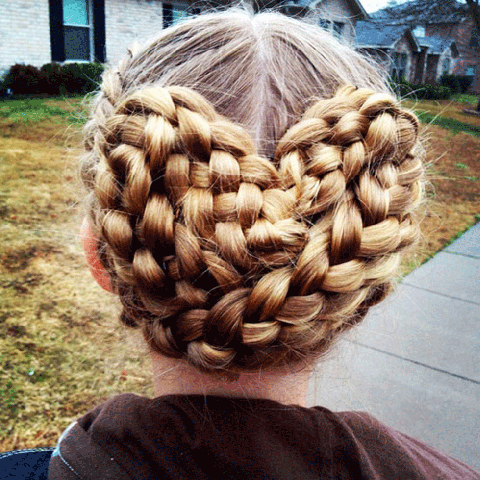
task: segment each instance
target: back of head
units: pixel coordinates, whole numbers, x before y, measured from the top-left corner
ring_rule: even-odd
[[[323,353],[340,333],[361,321],[368,309],[388,294],[402,253],[419,235],[411,214],[420,200],[423,168],[417,153],[418,121],[390,95],[384,79],[367,60],[317,27],[271,12],[253,16],[244,12],[231,11],[221,14],[204,15],[166,30],[152,43],[131,53],[117,68],[106,72],[86,131],[83,173],[86,186],[91,190],[90,215],[99,243],[98,251],[124,306],[124,323],[141,328],[150,346],[165,355],[186,360],[203,371],[229,374],[312,360]]]

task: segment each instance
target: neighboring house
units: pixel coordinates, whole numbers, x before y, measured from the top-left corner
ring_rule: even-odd
[[[443,75],[453,73],[455,63],[459,54],[455,41],[433,36],[416,38],[421,48],[421,53],[418,57],[414,80],[414,83],[421,84],[428,83],[433,84],[437,83]]]
[[[0,0],[0,74],[16,63],[30,64],[38,67],[51,62],[89,61],[108,62],[117,62],[135,41],[142,41],[154,36],[162,29],[186,17],[200,13],[204,8],[232,3],[227,0],[172,0],[168,3],[157,0]],[[368,18],[366,12],[357,0],[248,0],[255,11],[273,7],[292,15],[307,15],[315,17],[319,24],[349,42],[353,42],[355,38],[355,20]]]
[[[351,44],[355,44],[356,34],[356,25],[358,21],[362,21],[367,19],[368,15],[359,1],[353,0],[321,0],[319,1],[310,1],[309,4],[314,13],[319,25],[332,33],[336,36]]]
[[[31,64],[38,67],[51,62],[94,61],[116,63],[133,43],[153,37],[162,29],[190,15],[195,15],[212,6],[230,4],[230,0],[172,0],[165,2],[158,0],[0,0],[0,74],[16,63]],[[475,36],[471,20],[457,14],[445,17],[433,16],[422,24],[417,18],[409,18],[408,26],[394,25],[390,8],[375,13],[373,23],[359,0],[243,0],[250,3],[255,11],[274,8],[290,15],[307,17],[346,42],[371,55],[393,75],[417,83],[435,83],[445,71],[475,76],[474,89],[480,92],[480,60],[479,39]]]
[[[372,22],[361,21],[357,23],[357,49],[368,55],[381,65],[389,72],[392,77],[409,81],[414,80],[419,54],[422,52],[420,46],[410,27],[398,25],[383,25]]]
[[[473,77],[473,82],[471,88],[475,93],[480,93],[480,38],[468,11],[466,4],[453,1],[442,3],[440,9],[437,4],[429,7],[422,2],[416,2],[417,6],[407,2],[393,7],[383,9],[371,14],[373,20],[381,24],[401,23],[423,31],[420,36],[441,38],[445,41],[454,41],[459,55],[453,61],[452,73],[458,75],[465,75]]]
[[[453,69],[453,74],[472,76],[473,78],[472,88],[476,93],[480,93],[480,40],[473,21],[468,17],[458,18],[455,23],[440,22],[430,23],[425,26],[426,36],[434,36],[447,40],[454,40],[458,49],[458,57]]]
[[[191,6],[194,2],[178,2],[172,3],[152,0],[0,0],[0,53],[0,72],[7,70],[10,66],[16,63],[30,64],[38,67],[51,62],[87,61],[112,62],[118,61],[132,43],[138,40],[144,40],[155,35],[159,31],[189,14],[199,13],[198,9]]]
[[[275,8],[285,14],[297,17],[305,17],[317,24],[337,37],[348,43],[353,44],[356,36],[355,32],[357,20],[366,20],[369,16],[359,1],[355,0],[282,0],[278,1],[272,0],[253,0],[253,6],[255,11],[271,8]]]
[[[408,25],[386,25],[381,22],[357,22],[357,49],[367,54],[384,67],[392,77],[418,84],[423,84],[427,83],[434,84],[438,82],[443,74],[449,74],[453,72],[455,60],[458,56],[458,50],[454,41],[432,36],[428,37],[419,37],[414,34],[425,33],[418,29],[412,30]]]

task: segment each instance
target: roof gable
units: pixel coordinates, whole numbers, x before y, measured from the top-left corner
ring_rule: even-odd
[[[441,54],[449,48],[451,48],[453,54],[457,56],[457,50],[456,43],[452,40],[434,36],[423,37],[417,38],[418,42],[421,47],[428,47],[428,53],[437,54]]]
[[[355,19],[360,20],[365,20],[369,18],[368,14],[361,3],[357,0],[343,0],[349,7],[352,12]],[[301,3],[305,6],[315,7],[313,6],[321,6],[323,0],[293,0],[297,3]]]
[[[413,50],[418,51],[420,47],[410,28],[404,25],[384,25],[374,22],[358,21],[356,29],[358,47],[392,48],[398,40],[404,36],[406,36],[412,46]]]

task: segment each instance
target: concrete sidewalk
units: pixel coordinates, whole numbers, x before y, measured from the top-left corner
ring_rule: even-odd
[[[319,365],[317,375],[309,388],[309,405],[322,405],[333,410],[366,410],[384,423],[426,443],[480,470],[480,224],[477,224],[451,245],[405,278],[394,294],[370,312],[362,325],[347,336],[328,360]]]

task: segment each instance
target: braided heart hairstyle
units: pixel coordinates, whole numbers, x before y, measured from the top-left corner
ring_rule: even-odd
[[[389,93],[382,78],[367,61],[323,31],[277,14],[250,15],[232,12],[202,16],[166,31],[153,43],[133,53],[106,74],[85,131],[84,182],[91,193],[90,218],[99,240],[98,251],[124,306],[123,322],[141,328],[151,348],[165,355],[186,360],[203,371],[230,374],[307,361],[325,352],[337,335],[361,321],[370,307],[384,298],[390,290],[403,250],[415,243],[419,233],[413,214],[422,197],[423,166],[419,157],[418,120]]]

